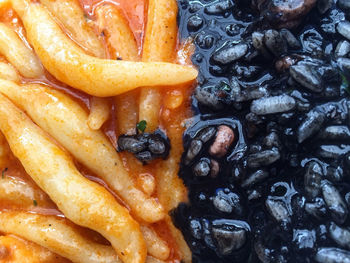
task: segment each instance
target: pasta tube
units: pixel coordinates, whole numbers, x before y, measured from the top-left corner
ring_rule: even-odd
[[[12,0],[13,6],[23,21],[29,41],[33,46],[40,59],[49,72],[59,80],[73,87],[95,96],[102,97],[114,96],[136,88],[142,86],[174,85],[196,79],[197,72],[194,68],[174,64],[155,62],[148,63],[108,60],[104,60],[87,55],[64,34],[47,10],[37,3],[29,3],[25,0]]]
[[[118,9],[115,5],[106,3],[98,6],[95,11],[97,18],[97,22],[99,30],[107,39],[108,43],[110,47],[111,51],[115,58],[131,61],[136,61],[139,59],[138,50],[137,44],[133,33],[130,28],[128,22],[122,13]]]
[[[152,228],[147,226],[141,226],[141,230],[145,239],[147,246],[148,253],[152,256],[156,258],[162,260],[167,260],[170,254],[170,250],[166,242],[162,240]]]
[[[105,35],[109,47],[113,58],[123,59],[130,61],[138,61],[139,59],[137,43],[126,19],[116,6],[112,4],[104,3],[96,8],[97,23],[99,28],[99,31]],[[117,126],[119,134],[127,134],[131,135],[136,133],[136,126],[138,119],[138,106],[137,104],[138,90],[133,90],[115,97],[115,99],[117,110],[116,112]]]
[[[105,51],[99,39],[89,25],[77,0],[42,0],[41,3],[45,5],[54,16],[58,18],[61,23],[62,23],[67,34],[71,36],[76,43],[88,54],[101,58],[105,58]],[[109,116],[109,106],[107,101],[100,98],[93,97],[91,100],[91,104],[92,104],[89,117],[88,124],[90,128],[95,130],[100,129]]]
[[[121,262],[112,247],[92,242],[83,237],[78,231],[68,224],[66,219],[59,218],[54,216],[49,216],[15,211],[0,212],[0,231],[7,234],[14,234],[25,239],[44,247],[57,254],[70,260],[75,263],[114,263]]]
[[[164,217],[164,212],[162,207],[154,198],[150,198],[136,187],[126,171],[116,151],[101,131],[94,131],[88,128],[87,124],[87,114],[81,106],[66,95],[58,91],[54,90],[42,85],[24,85],[20,86],[10,81],[0,80],[0,91],[10,98],[21,108],[26,111],[31,118],[43,129],[56,139],[56,140],[73,154],[75,158],[94,172],[102,177],[109,186],[118,193],[123,200],[130,206],[132,211],[138,216],[147,222],[153,222],[158,221]]]
[[[12,235],[7,235],[5,236],[0,236],[0,258],[1,262],[14,263],[53,263],[51,262],[60,263],[69,263],[70,261],[50,251],[49,250],[34,243],[17,237]]]
[[[27,183],[23,181],[13,177],[8,177],[4,174],[2,179],[0,179],[0,201],[7,205],[11,205],[16,206],[23,208],[32,208],[36,205],[40,205],[40,207],[45,208],[52,207],[52,202],[49,202],[45,194],[40,189],[36,189]]]
[[[101,128],[104,123],[108,120],[110,111],[110,106],[106,98],[92,97],[91,100],[90,112],[88,118],[87,123],[89,127],[93,130],[97,130]]]
[[[16,67],[19,72],[25,77],[30,78],[36,78],[40,77],[43,73],[43,68],[38,59],[31,49],[25,45],[23,41],[19,37],[13,30],[2,23],[0,23],[0,53],[4,55],[9,62]]]
[[[174,57],[174,51],[176,47],[177,39],[177,4],[176,0],[150,0],[148,8],[148,17],[143,50],[142,61],[148,62],[153,61],[171,62]],[[161,96],[159,88],[149,87],[142,88],[140,93],[139,116],[139,120],[147,120],[147,131],[152,132],[158,128],[159,122],[159,116],[161,105]]]
[[[103,187],[83,177],[76,168],[73,161],[69,155],[50,140],[45,133],[41,130],[20,110],[5,97],[0,94],[0,128],[7,140],[13,153],[20,161],[27,172],[39,186],[42,189],[46,192],[68,219],[79,225],[90,228],[98,232],[108,239],[116,251],[120,259],[126,263],[140,263],[145,261],[146,257],[147,249],[140,230],[138,223],[132,219],[127,210],[117,203],[111,194]]]
[[[87,22],[83,11],[79,5],[78,0],[41,0],[40,2],[47,7],[47,8],[63,25],[68,34],[87,52],[92,55],[101,58],[105,58],[105,51],[99,39],[95,34],[92,29]]]

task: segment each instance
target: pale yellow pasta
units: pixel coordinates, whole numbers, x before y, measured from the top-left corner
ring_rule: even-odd
[[[147,246],[148,254],[156,258],[161,260],[165,260],[169,258],[170,250],[166,242],[162,240],[152,228],[147,226],[141,226],[141,230],[145,239]]]
[[[142,61],[156,61],[171,62],[174,58],[174,51],[176,46],[177,40],[177,4],[176,0],[150,0],[148,3],[148,16],[143,49]],[[158,88],[148,87],[142,88],[140,93],[139,114],[139,120],[147,120],[147,131],[153,131],[157,129],[159,124],[159,115],[162,102],[162,97]]]
[[[155,62],[146,63],[110,60],[104,60],[87,55],[72,41],[64,34],[47,10],[37,3],[29,3],[25,0],[12,0],[13,6],[21,18],[24,24],[29,42],[32,44],[37,54],[48,71],[59,80],[73,87],[95,96],[102,97],[115,96],[141,86],[174,85],[195,79],[197,75],[197,71],[190,67],[167,63]]]
[[[140,263],[145,261],[146,257],[147,249],[140,230],[138,223],[131,217],[126,209],[117,203],[113,196],[103,187],[83,177],[76,168],[73,161],[69,155],[59,147],[51,141],[51,139],[20,110],[4,96],[0,94],[0,128],[7,140],[14,155],[20,160],[26,171],[38,185],[42,189],[46,192],[68,219],[77,224],[97,231],[110,241],[118,256],[125,263]]]
[[[124,168],[122,163],[116,151],[101,131],[94,131],[88,128],[87,123],[87,114],[83,108],[76,102],[63,93],[54,90],[42,85],[24,85],[20,86],[12,82],[4,80],[0,80],[0,91],[10,98],[19,106],[26,111],[31,118],[42,128],[73,154],[75,158],[101,177],[131,208],[136,215],[147,222],[155,222],[160,220],[165,216],[162,206],[154,198],[150,198],[140,190],[136,188],[134,183]]]
[[[13,234],[35,243],[46,248],[55,253],[70,260],[75,263],[114,263],[121,262],[112,247],[95,243],[86,239],[64,219],[53,216],[48,216],[16,211],[0,212],[0,231],[7,234]]]
[[[41,0],[40,2],[46,6],[49,10],[62,24],[67,33],[71,36],[73,40],[87,52],[92,55],[97,57],[104,58],[105,56],[105,51],[103,46],[99,39],[95,34],[93,30],[89,25],[86,20],[84,13],[79,4],[76,0]]]
[[[113,59],[121,59],[129,61],[135,61],[139,60],[138,49],[136,41],[132,31],[129,27],[128,22],[124,16],[114,4],[104,3],[96,8],[97,23],[100,31],[106,38],[109,48],[111,51]],[[136,126],[138,119],[138,107],[137,103],[138,91],[133,90],[115,97],[117,126],[118,130],[120,134],[127,134],[131,135],[136,133]]]
[[[129,27],[129,23],[124,16],[118,9],[114,4],[104,3],[96,8],[97,23],[100,31],[106,38],[113,54],[115,58],[131,61],[137,61],[139,57],[137,44],[133,33]]]
[[[138,107],[137,102],[138,92],[137,90],[133,90],[115,97],[117,127],[119,134],[123,134],[132,135],[136,134],[136,127],[138,120]]]
[[[25,45],[23,41],[19,37],[13,30],[2,23],[0,23],[0,53],[5,56],[8,61],[17,68],[17,69],[24,77],[31,78],[35,78],[40,77],[43,73],[43,69],[41,64],[37,57],[31,49]]]
[[[6,176],[6,172],[4,172],[0,181],[0,201],[7,205],[16,206],[27,209],[34,207],[34,199],[36,204],[43,208],[52,207],[52,203],[47,201],[47,198],[44,193],[40,190],[35,188],[26,182],[17,178],[11,177]]]
[[[5,263],[65,263],[71,262],[66,259],[52,252],[45,248],[34,243],[20,238],[13,235],[7,235],[5,236],[0,236],[0,262]]]
[[[170,216],[168,214],[165,218],[165,222],[166,222],[169,228],[171,234],[175,241],[179,251],[182,262],[187,263],[191,263],[192,261],[192,255],[191,251],[186,242],[180,230],[175,227]]]
[[[62,24],[67,34],[70,35],[73,40],[89,54],[101,58],[105,58],[105,50],[99,39],[95,34],[93,30],[89,25],[86,20],[84,13],[79,4],[76,0],[42,0],[41,3],[45,5],[49,10]],[[108,102],[100,98],[93,97],[91,100],[91,105],[92,103],[88,124],[91,129],[98,130],[109,117],[109,107]]]
[[[100,129],[102,126],[108,119],[109,118],[110,106],[106,100],[107,99],[97,97],[93,97],[91,100],[90,112],[88,118],[87,124],[91,129],[96,130]]]
[[[5,62],[0,62],[0,78],[13,81],[15,82],[19,82],[20,81],[20,77],[16,70],[15,70],[13,66]]]

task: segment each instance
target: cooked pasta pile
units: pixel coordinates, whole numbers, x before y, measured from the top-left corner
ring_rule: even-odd
[[[191,253],[179,230],[173,224],[168,213],[187,198],[186,189],[177,175],[182,149],[182,135],[185,120],[190,117],[189,100],[192,82],[197,77],[197,71],[187,64],[193,47],[188,43],[180,45],[177,38],[177,0],[148,0],[148,9],[145,13],[144,37],[130,28],[130,20],[122,6],[114,2],[102,2],[93,6],[93,13],[87,14],[83,8],[84,1],[70,0],[2,0],[0,5],[0,166],[2,173],[0,186],[0,262],[124,262],[128,263],[191,262]],[[141,122],[145,123],[145,132],[153,132],[160,128],[167,134],[172,146],[169,157],[165,160],[157,160],[145,166],[129,153],[117,153],[116,139],[120,134],[132,135],[137,133],[137,124]]]

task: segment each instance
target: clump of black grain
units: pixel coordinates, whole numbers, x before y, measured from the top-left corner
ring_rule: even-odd
[[[160,158],[165,159],[168,157],[170,149],[170,142],[166,135],[161,130],[157,130],[153,133],[149,133],[145,132],[134,135],[123,135],[119,136],[118,141],[118,151],[127,151],[133,154],[137,159],[146,164],[156,159]]]
[[[184,151],[180,173],[189,189],[189,204],[182,204],[173,213],[175,222],[181,229],[193,253],[193,262],[282,262],[302,262],[337,263],[350,262],[350,96],[350,0],[179,0],[179,28],[183,38],[191,37],[197,47],[191,61],[199,67],[198,85],[193,95],[193,109],[196,115],[193,124],[184,135]],[[226,140],[219,143],[224,131]],[[217,148],[214,144],[225,146]]]

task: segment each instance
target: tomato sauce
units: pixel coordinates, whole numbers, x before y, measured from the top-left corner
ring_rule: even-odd
[[[192,91],[192,83],[170,88],[161,92],[165,102],[161,109],[160,116],[160,126],[165,131],[171,142],[172,149],[171,154],[179,163],[183,150],[182,137],[185,127],[184,123],[192,116],[190,105],[190,99]],[[106,2],[112,3],[119,7],[125,15],[134,34],[140,49],[142,48],[143,36],[145,29],[147,14],[147,6],[145,0],[78,0],[87,15],[94,19],[94,11],[97,6]],[[38,193],[42,193],[47,203],[51,203],[51,207],[39,205],[29,208],[31,212],[49,215],[55,215],[65,217],[57,208],[46,194],[38,188],[24,170],[20,163],[13,157],[6,167],[5,176],[20,178],[34,187]],[[45,76],[35,80],[23,79],[21,80],[26,83],[40,83],[49,85],[54,88],[62,91],[72,97],[89,112],[91,96],[76,90],[57,80],[46,71]],[[149,165],[144,166],[129,153],[121,153],[122,161],[126,169],[137,182],[137,178],[144,175],[156,177],[157,169],[161,161],[155,161]],[[167,262],[180,262],[180,254],[177,248],[176,243],[169,230],[165,222],[159,222],[153,225],[155,230],[168,244],[171,250],[171,255]],[[25,42],[25,31],[21,22],[17,15],[8,7],[0,12],[0,21],[5,23],[13,28]],[[112,105],[110,117],[107,123],[101,128],[116,148],[118,134],[115,127],[115,105]],[[176,62],[182,64],[191,64],[190,60],[193,50],[193,46],[190,41],[178,46]],[[85,177],[102,185],[115,196],[118,202],[125,205],[112,190],[108,188],[107,184],[86,168],[79,164],[76,166]],[[109,243],[102,237],[93,231],[84,229],[79,227],[91,240],[97,240],[101,243]],[[18,209],[4,204],[0,202],[0,209]],[[157,193],[155,190],[152,196],[156,197]]]

